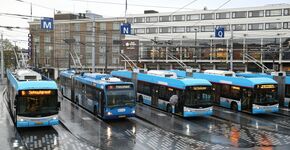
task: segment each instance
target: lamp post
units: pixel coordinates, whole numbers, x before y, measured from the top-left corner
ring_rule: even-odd
[[[72,44],[75,43],[75,39],[73,38],[69,38],[71,39],[64,39],[63,41],[67,44],[69,45],[69,57],[68,68],[71,69],[71,52]]]

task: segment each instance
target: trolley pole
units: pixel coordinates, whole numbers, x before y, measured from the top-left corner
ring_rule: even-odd
[[[4,52],[3,39],[3,35],[1,32],[1,48],[0,46],[1,50],[1,81],[3,81],[4,77]]]
[[[231,43],[230,54],[230,71],[233,71],[233,32],[232,25],[230,25],[231,32],[231,36],[230,40],[231,38],[231,42],[230,45]]]

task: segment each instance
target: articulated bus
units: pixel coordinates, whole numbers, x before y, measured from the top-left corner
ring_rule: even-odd
[[[155,70],[151,70],[146,73],[137,73],[133,75],[133,72],[125,70],[118,71],[112,71],[111,74],[116,77],[120,78],[123,80],[132,81],[137,84],[137,93],[138,101],[145,104],[183,117],[203,116],[212,115],[213,112],[212,107],[212,92],[211,83],[206,80],[201,79],[187,78],[177,78],[176,74],[172,72],[167,71]]]
[[[268,78],[248,78],[236,77],[234,72],[230,71],[216,70],[205,70],[204,73],[193,73],[193,77],[200,79],[205,79],[209,81],[213,84],[213,87],[215,95],[214,102],[221,106],[232,109],[236,111],[243,111],[248,112],[254,114],[259,114],[275,112],[279,111],[279,105],[277,95],[277,82],[272,79]],[[184,71],[176,71],[179,76],[185,75]]]
[[[7,85],[7,93],[8,105],[11,115],[16,127],[25,127],[48,126],[55,125],[59,124],[58,113],[60,106],[60,102],[58,102],[58,90],[57,85],[54,81],[46,79],[36,72],[29,69],[18,69],[13,72],[7,70],[7,78],[8,76]]]
[[[285,95],[285,97],[283,97],[282,102],[281,104],[285,107],[290,108],[290,76],[285,76],[285,80],[283,80],[284,83],[282,84],[285,84],[285,90],[284,88],[280,89],[284,91],[280,91],[283,92]],[[237,73],[236,75],[240,77],[251,78],[263,77],[268,78],[275,79],[275,76],[279,77],[277,76],[282,73],[282,77],[283,76],[283,72],[278,72],[277,71],[277,75],[274,75],[276,72],[275,72],[271,74],[261,73]],[[279,91],[279,88],[278,89]]]
[[[107,74],[91,73],[85,73],[77,74],[74,72],[69,71],[65,71],[60,73],[61,83],[61,87],[63,91],[64,95],[72,101],[81,106],[92,113],[104,119],[115,119],[135,116],[136,94],[134,90],[134,85],[130,82],[124,82],[119,79]],[[64,92],[68,90],[70,92]]]

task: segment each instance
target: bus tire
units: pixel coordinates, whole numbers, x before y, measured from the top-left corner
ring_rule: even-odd
[[[290,101],[288,104],[288,109],[290,109]]]
[[[79,104],[79,99],[77,95],[76,97],[75,102],[78,106]]]
[[[97,115],[97,111],[95,107],[94,108],[93,113],[96,117]]]
[[[233,102],[231,105],[231,108],[232,110],[237,112],[238,111],[238,107],[237,103]]]
[[[143,103],[143,96],[141,95],[139,95],[138,100],[138,102]]]
[[[168,103],[166,110],[168,113],[172,113],[172,106],[169,104]]]

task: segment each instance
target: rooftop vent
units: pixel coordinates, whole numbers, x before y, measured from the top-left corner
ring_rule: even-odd
[[[16,77],[17,79],[21,81],[27,80],[31,81],[32,80],[41,80],[42,78],[40,74],[32,70],[28,69],[18,69],[15,71]]]
[[[231,71],[219,70],[205,70],[204,73],[209,74],[214,74],[224,76],[230,76],[235,77],[235,75],[236,77],[235,72]]]
[[[152,10],[144,10],[144,14],[151,14],[160,13],[158,11]]]
[[[120,82],[122,81],[118,78],[114,77],[105,77],[100,79],[103,81],[110,82]]]
[[[151,70],[146,73],[149,74],[159,76],[173,78],[177,78],[177,77],[176,73],[168,71],[156,70]]]

